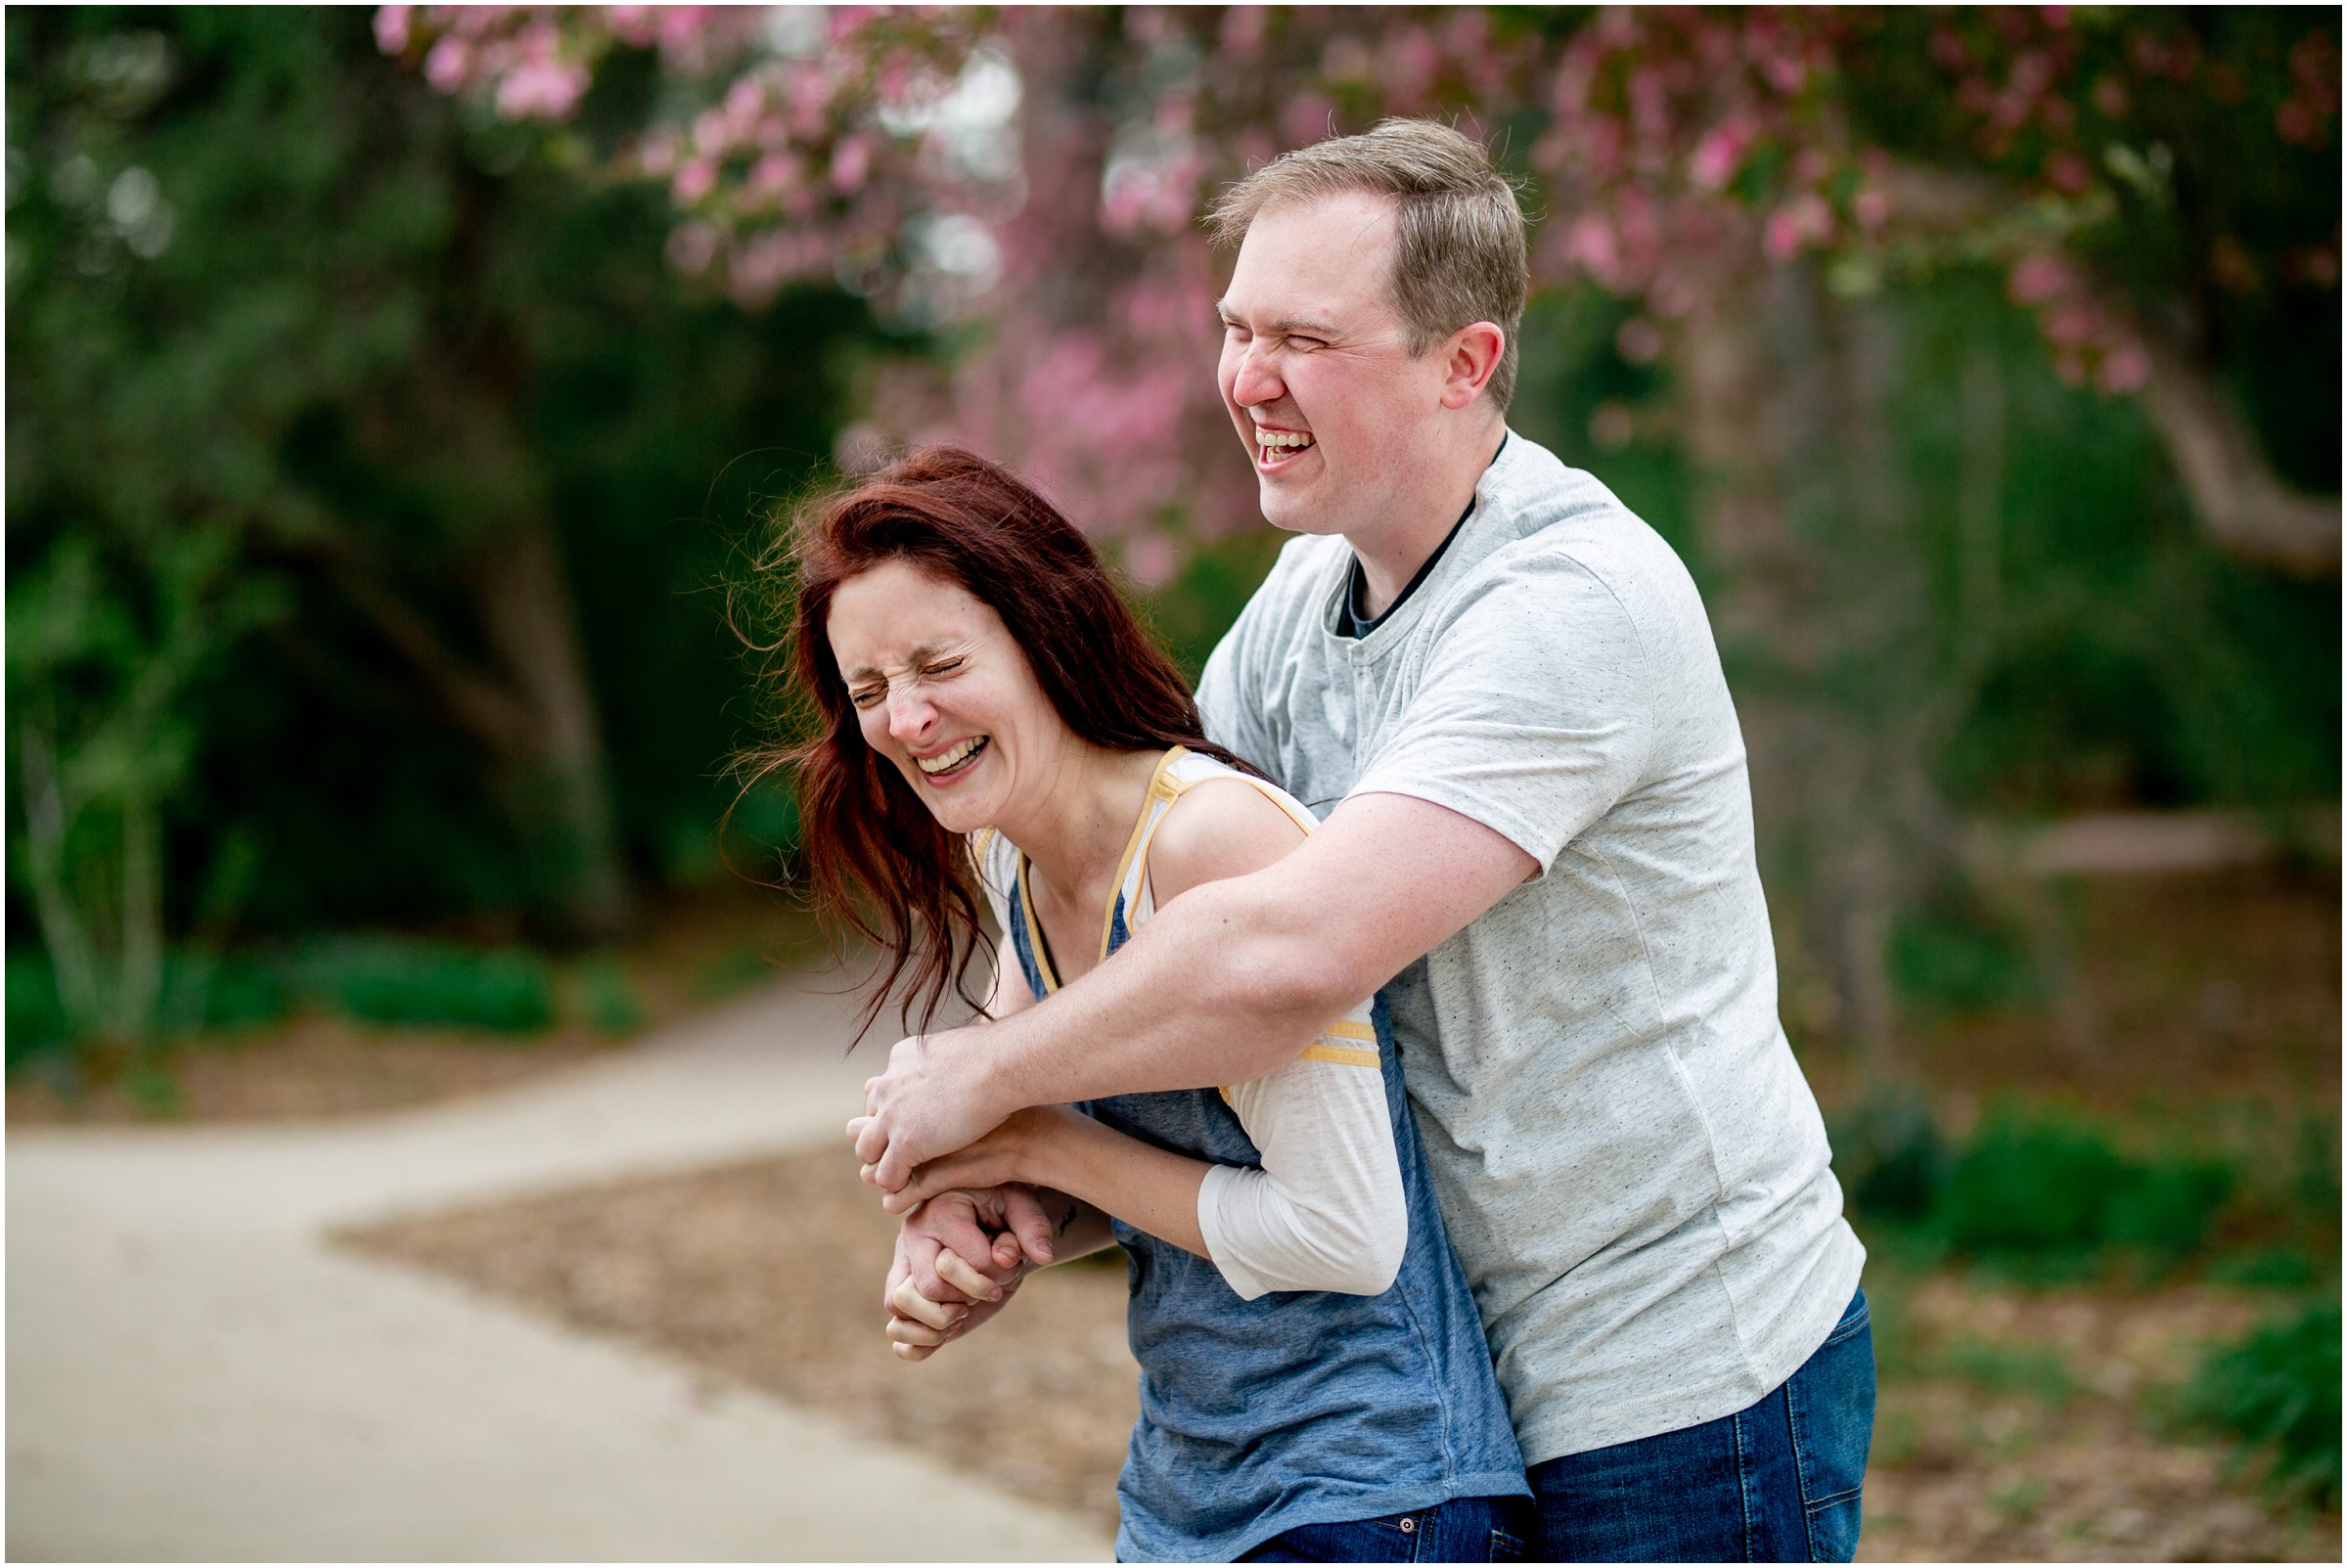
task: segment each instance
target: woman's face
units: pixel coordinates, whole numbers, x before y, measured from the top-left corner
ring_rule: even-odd
[[[1002,822],[1004,808],[1025,789],[1039,789],[1068,734],[1037,682],[1029,663],[993,608],[959,586],[899,559],[874,566],[843,582],[834,594],[826,632],[867,744],[893,764],[944,828],[962,834]]]

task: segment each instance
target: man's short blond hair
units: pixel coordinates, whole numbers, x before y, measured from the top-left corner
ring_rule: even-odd
[[[1410,352],[1422,355],[1456,331],[1477,321],[1490,321],[1505,334],[1504,353],[1485,389],[1503,414],[1509,406],[1517,371],[1517,340],[1528,286],[1526,223],[1512,185],[1497,171],[1485,147],[1448,126],[1431,120],[1391,118],[1361,134],[1328,140],[1288,152],[1226,191],[1207,217],[1216,243],[1237,246],[1256,217],[1268,209],[1357,192],[1393,198],[1397,208],[1397,247],[1392,286],[1395,306],[1410,331]]]

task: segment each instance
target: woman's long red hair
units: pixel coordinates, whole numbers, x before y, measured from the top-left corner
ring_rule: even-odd
[[[859,1040],[894,995],[908,1031],[926,1030],[950,988],[975,1008],[983,1004],[968,990],[970,960],[983,941],[974,876],[960,839],[941,827],[892,764],[868,747],[827,636],[831,604],[841,583],[887,560],[905,560],[967,591],[997,611],[1061,719],[1082,739],[1113,750],[1156,750],[1178,744],[1257,771],[1205,739],[1193,695],[1177,669],[1137,621],[1088,542],[1046,499],[1002,467],[962,449],[932,445],[916,451],[854,487],[801,510],[788,544],[797,588],[785,676],[808,714],[810,739],[746,754],[753,780],[779,768],[795,774],[804,863],[819,914],[877,944],[882,956],[859,1022]]]

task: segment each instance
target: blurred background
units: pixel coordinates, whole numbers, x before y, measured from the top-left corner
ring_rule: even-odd
[[[1512,425],[1602,478],[1674,544],[1703,587],[1745,730],[1789,1036],[1825,1104],[1870,1267],[1885,1387],[1869,1498],[1871,1554],[2336,1556],[2339,1490],[2340,121],[2338,15],[2328,10],[1005,9],[385,7],[371,10],[11,8],[7,16],[7,1069],[11,1123],[315,1115],[442,1097],[598,1055],[822,952],[788,891],[796,826],[787,789],[742,786],[730,758],[790,722],[767,671],[779,584],[758,563],[792,497],[918,438],[951,434],[1024,470],[1090,532],[1194,674],[1277,551],[1212,387],[1219,257],[1196,222],[1215,190],[1281,150],[1397,114],[1436,114],[1492,143],[1533,216],[1535,288]],[[1120,1445],[1121,1408],[1006,1482],[1096,1505]],[[714,1359],[800,1398],[792,1344]]]

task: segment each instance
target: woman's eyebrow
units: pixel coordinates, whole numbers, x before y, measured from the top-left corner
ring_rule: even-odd
[[[908,663],[918,665],[961,645],[951,641],[933,641],[914,646],[908,652]],[[850,684],[880,677],[881,672],[871,664],[862,664],[843,672],[843,680]]]

